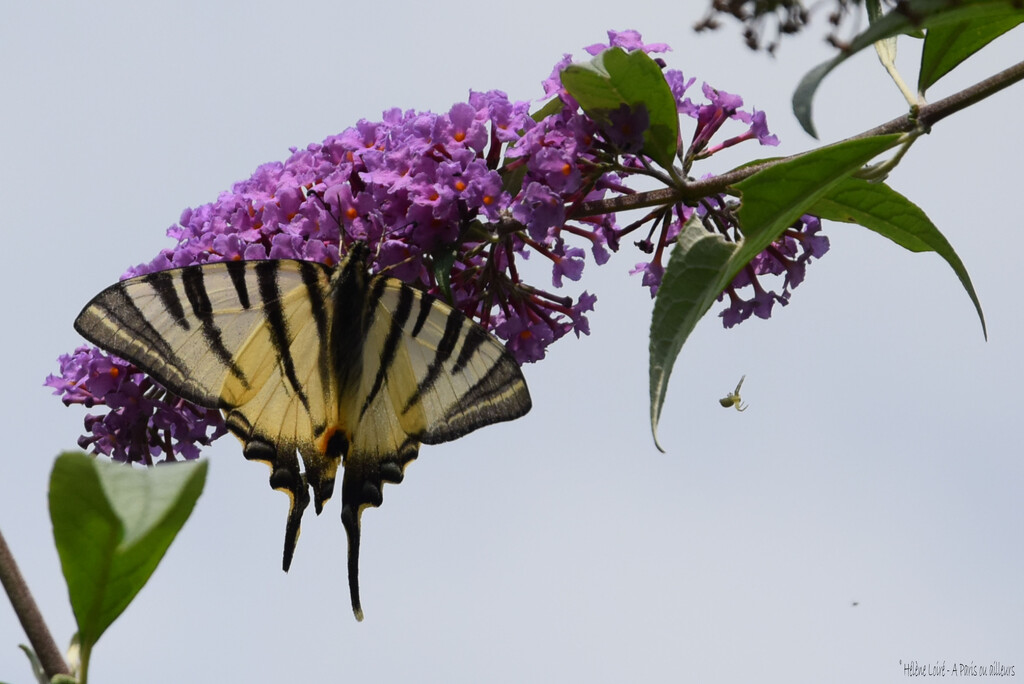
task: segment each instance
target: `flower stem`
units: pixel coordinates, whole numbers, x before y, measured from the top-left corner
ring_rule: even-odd
[[[70,671],[45,622],[34,600],[11,552],[0,531],[0,579],[23,628],[48,678],[59,674],[69,675]]]

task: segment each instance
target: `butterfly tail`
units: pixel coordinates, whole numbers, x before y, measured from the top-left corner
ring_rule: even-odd
[[[348,537],[348,574],[351,604],[354,615],[358,622],[363,620],[363,613],[359,594],[358,571],[361,525],[360,527],[361,508],[343,505],[341,518]]]
[[[302,516],[310,502],[310,498],[306,480],[301,472],[297,455],[294,449],[280,450],[268,443],[257,438],[253,438],[246,442],[243,451],[245,458],[266,463],[271,469],[269,482],[272,489],[285,492],[289,497],[290,503],[285,534],[282,567],[286,573],[289,569],[299,535]]]
[[[270,477],[270,485],[273,489],[284,492],[290,496],[290,506],[286,525],[282,564],[282,568],[286,573],[289,569],[300,532],[301,521],[304,511],[311,501],[305,479],[298,471],[297,459],[293,457],[287,467],[279,467],[273,471]]]
[[[405,466],[417,457],[419,444],[415,442],[407,442],[393,455],[370,457],[356,453],[350,453],[345,461],[342,483],[342,521],[348,537],[348,568],[350,595],[353,612],[357,620],[361,621],[363,617],[359,593],[358,571],[361,531],[361,514],[366,507],[379,507],[383,501],[382,491],[384,483],[398,484],[402,481]]]

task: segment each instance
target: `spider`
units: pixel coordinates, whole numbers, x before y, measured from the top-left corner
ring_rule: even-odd
[[[747,404],[741,404],[740,389],[745,379],[745,375],[741,377],[741,378],[734,391],[729,393],[727,396],[719,400],[721,406],[728,408],[733,406],[740,412],[745,411],[748,406]]]

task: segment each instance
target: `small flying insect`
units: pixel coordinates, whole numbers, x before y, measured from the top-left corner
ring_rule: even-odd
[[[741,378],[733,392],[731,392],[725,397],[719,400],[721,406],[728,408],[733,406],[740,412],[745,411],[748,406],[747,404],[741,404],[740,389],[745,379],[745,375],[741,377]]]

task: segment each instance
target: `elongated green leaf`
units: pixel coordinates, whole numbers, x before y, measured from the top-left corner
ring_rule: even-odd
[[[641,51],[626,52],[619,47],[601,52],[589,63],[571,65],[561,72],[562,83],[589,116],[603,125],[611,125],[610,115],[624,107],[631,112],[646,111],[649,123],[645,132],[642,152],[666,169],[671,167],[677,151],[679,130],[678,115],[675,100],[660,68],[648,55]]]
[[[650,345],[650,385],[652,434],[659,449],[657,430],[671,372],[682,346],[696,325],[742,268],[780,236],[782,232],[844,180],[876,156],[896,145],[901,136],[890,135],[849,141],[823,148],[759,172],[734,187],[742,193],[742,205],[738,213],[744,238],[737,243],[729,243],[721,237],[708,233],[694,218],[686,224],[670,256],[654,303]]]
[[[812,119],[812,103],[816,90],[826,75],[848,58],[879,40],[916,30],[922,27],[933,29],[965,22],[972,22],[1024,15],[1024,8],[1015,0],[909,0],[882,17],[854,39],[846,50],[835,58],[817,66],[804,76],[794,93],[792,100],[794,114],[806,132],[817,138]]]
[[[81,453],[64,453],[57,460],[50,479],[49,505],[56,544],[67,583],[83,649],[92,646],[112,622],[126,607],[146,582],[189,515],[202,490],[207,470],[206,462],[176,464],[143,469],[98,460]]]
[[[765,248],[819,199],[873,158],[897,145],[901,138],[898,134],[851,140],[825,147],[760,172],[737,184],[735,188],[742,193],[742,204],[739,214],[745,245],[738,257],[747,257],[747,261]]]
[[[923,93],[942,77],[997,37],[1024,22],[1024,12],[953,23],[935,27],[929,30],[925,39],[922,55],[918,86],[918,90]]]
[[[717,282],[737,247],[736,243],[727,242],[722,236],[710,233],[703,226],[698,216],[694,214],[681,231],[669,259],[654,304],[649,346],[650,362],[650,389],[652,433],[656,448],[664,451],[658,440],[657,427],[672,368],[684,342],[699,320],[710,307],[718,295],[709,284]]]
[[[868,228],[913,252],[935,252],[945,259],[960,280],[976,309],[986,338],[987,332],[983,311],[965,266],[945,237],[919,207],[891,188],[881,183],[872,183],[856,178],[847,178],[814,204],[809,213],[823,218],[841,222],[854,223]]]

